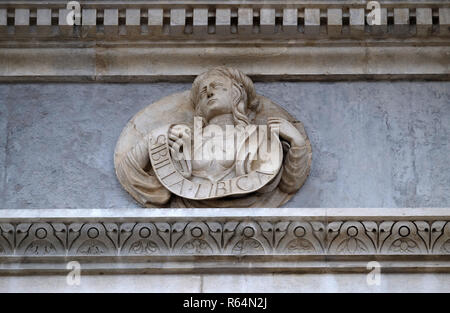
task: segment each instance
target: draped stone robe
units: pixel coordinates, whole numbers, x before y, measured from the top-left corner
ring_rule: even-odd
[[[283,141],[283,148],[284,152],[281,160],[282,164],[276,176],[266,185],[255,192],[243,196],[225,197],[217,199],[197,200],[188,199],[174,195],[169,190],[164,187],[156,176],[151,164],[149,157],[149,140],[142,140],[138,144],[122,157],[116,170],[119,179],[133,197],[145,206],[152,207],[223,207],[270,206],[270,197],[279,197],[283,194],[289,194],[294,192],[300,188],[304,181],[304,172],[307,167],[309,148],[307,145],[299,147],[290,147],[288,143]],[[227,172],[225,176],[232,177],[238,174],[246,174],[251,166],[247,165],[251,161],[247,159],[247,164],[242,161],[227,161]],[[199,175],[199,170],[194,167],[193,172],[194,178],[206,175]]]

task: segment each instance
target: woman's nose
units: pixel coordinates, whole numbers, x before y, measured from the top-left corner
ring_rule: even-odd
[[[212,89],[209,85],[207,88],[207,97],[210,98],[214,95],[213,91],[213,87]]]

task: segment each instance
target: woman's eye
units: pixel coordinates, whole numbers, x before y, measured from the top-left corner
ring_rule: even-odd
[[[223,84],[219,83],[211,83],[211,87],[214,89],[216,89],[223,86]]]

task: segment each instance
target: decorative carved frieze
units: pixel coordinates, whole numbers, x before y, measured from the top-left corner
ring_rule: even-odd
[[[326,223],[313,218],[249,218],[207,218],[191,220],[187,218],[154,219],[141,218],[133,222],[110,221],[106,222],[99,221],[72,223],[70,221],[54,222],[50,219],[41,222],[5,223],[0,224],[0,256],[95,256],[138,255],[142,256],[217,255],[296,255],[300,254],[319,255],[450,255],[450,219],[437,221],[432,220],[414,221],[404,219],[380,221],[371,221],[364,217],[357,220],[337,220]]]
[[[68,273],[67,264],[73,261],[79,262],[83,273],[132,273],[243,272],[367,272],[369,262],[378,261],[382,272],[450,272],[450,218],[447,213],[448,209],[288,209],[254,209],[149,209],[127,210],[2,210],[0,217],[0,275]]]

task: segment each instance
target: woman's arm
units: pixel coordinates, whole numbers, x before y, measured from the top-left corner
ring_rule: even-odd
[[[289,122],[281,118],[269,118],[268,121],[269,128],[279,133],[279,137],[287,142],[290,146],[283,163],[283,171],[279,186],[280,190],[287,193],[292,193],[298,190],[304,183],[308,175],[311,162],[311,148],[302,134]]]
[[[125,154],[119,162],[116,171],[119,180],[125,189],[140,203],[145,206],[152,205],[165,205],[170,199],[171,193],[165,188],[162,185],[156,177],[151,166],[149,158],[148,141],[149,137],[146,137]]]

